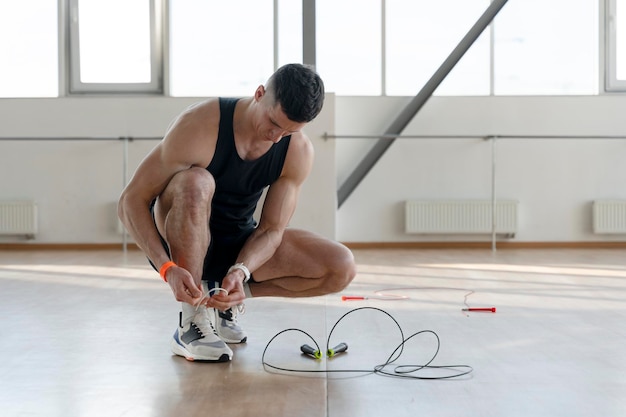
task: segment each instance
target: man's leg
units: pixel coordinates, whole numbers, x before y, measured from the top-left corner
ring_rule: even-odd
[[[282,241],[273,257],[260,268],[253,273],[254,282],[250,282],[250,290],[253,296],[305,297],[322,295],[341,291],[350,283],[356,274],[356,266],[351,251],[343,245],[308,231],[293,229],[286,229]]]
[[[158,230],[169,245],[172,259],[176,264],[184,268],[191,273],[198,288],[201,284],[203,263],[210,240],[208,221],[211,211],[211,202],[215,189],[215,181],[207,170],[199,168],[192,168],[176,174],[158,199],[155,206],[155,219]]]
[[[215,191],[215,181],[207,170],[199,168],[192,168],[176,174],[158,199],[155,208],[155,220],[159,231],[168,244],[173,262],[191,273],[197,286],[202,289],[202,277],[204,260],[210,240],[210,234],[208,224],[211,211],[211,201]],[[190,360],[227,361],[232,358],[232,351],[217,335],[212,322],[212,313],[204,306],[193,306],[182,302],[182,311],[179,324],[171,342],[171,347],[173,352]]]

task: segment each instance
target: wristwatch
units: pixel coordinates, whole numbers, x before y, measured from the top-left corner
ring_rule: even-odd
[[[243,281],[243,283],[247,283],[250,279],[251,278],[251,274],[248,268],[242,263],[237,263],[233,265],[228,269],[227,273],[231,273],[235,270],[240,270],[244,273],[245,277]]]

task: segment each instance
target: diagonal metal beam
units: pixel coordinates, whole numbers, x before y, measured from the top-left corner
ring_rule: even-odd
[[[338,207],[342,205],[383,155],[405,128],[431,96],[436,89],[480,35],[489,25],[508,0],[494,0],[456,47],[420,91],[390,125],[382,136],[367,154],[346,180],[338,189]]]

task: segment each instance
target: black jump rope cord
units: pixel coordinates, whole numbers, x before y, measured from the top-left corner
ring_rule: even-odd
[[[431,365],[439,353],[440,345],[440,339],[436,332],[429,330],[423,330],[412,334],[405,339],[404,334],[401,327],[395,318],[384,310],[374,307],[360,307],[347,312],[336,321],[329,333],[326,346],[326,351],[330,350],[330,340],[337,325],[349,315],[362,310],[374,310],[388,316],[395,324],[400,334],[401,341],[384,363],[374,366],[370,369],[349,369],[325,370],[292,369],[278,366],[267,362],[265,358],[269,347],[280,335],[289,332],[299,332],[307,336],[312,342],[319,353],[320,348],[317,342],[309,333],[297,328],[289,328],[281,331],[272,337],[267,344],[262,355],[262,363],[267,372],[269,368],[277,371],[288,372],[313,373],[352,373],[375,374],[398,378],[429,380],[447,379],[460,377],[472,373],[473,369],[470,365]],[[393,365],[395,361],[399,359],[404,351],[405,343],[415,337],[424,334],[431,334],[435,336],[437,343],[436,350],[430,359],[424,364]],[[425,376],[415,374],[425,369],[446,371],[446,375],[434,376]]]

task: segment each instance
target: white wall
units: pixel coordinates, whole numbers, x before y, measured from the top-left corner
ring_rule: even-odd
[[[323,139],[324,133],[373,135],[383,132],[410,98],[370,97],[335,97],[330,93],[323,112],[306,130],[316,147],[316,166],[305,186],[292,226],[307,228],[345,242],[403,242],[407,241],[488,240],[489,236],[425,236],[404,234],[403,202],[408,199],[489,199],[491,195],[491,143],[478,139],[398,139],[340,209],[336,211],[336,187],[342,183],[375,140],[371,139]],[[497,193],[499,198],[516,199],[520,202],[520,223],[515,242],[624,241],[624,236],[597,236],[591,232],[591,201],[601,198],[626,198],[626,140],[579,139],[501,139],[497,145]],[[116,231],[115,205],[123,184],[123,145],[120,141],[38,142],[0,141],[0,199],[34,199],[40,207],[40,231],[34,243],[119,243],[122,238]],[[626,95],[584,97],[432,97],[404,133],[434,135],[626,135]],[[199,100],[156,97],[77,97],[54,99],[0,99],[0,137],[78,137],[161,136],[173,118],[187,106]],[[156,141],[135,141],[129,145],[129,168],[130,174]],[[0,242],[17,241],[3,236]]]
[[[31,243],[122,243],[122,236],[117,230],[116,203],[124,184],[124,145],[122,141],[38,141],[0,141],[0,200],[35,200],[39,210],[39,233]],[[184,108],[202,99],[179,99],[159,97],[76,97],[53,99],[0,99],[0,137],[26,138],[85,137],[162,137],[170,123]],[[322,140],[323,132],[334,129],[334,101],[331,93],[328,98],[324,109],[317,119],[307,127],[306,131],[313,141],[317,156],[312,175],[304,185],[298,209],[290,226],[310,228],[325,236],[334,237],[336,204],[335,183],[334,142]],[[143,158],[159,140],[139,141],[128,143],[128,171],[130,176]],[[14,237],[0,236],[0,242],[21,241]]]
[[[514,241],[548,242],[624,240],[624,236],[598,236],[591,232],[591,204],[594,199],[611,198],[626,200],[626,140],[586,139],[500,139],[496,148],[496,194],[500,199],[517,199],[520,203],[519,230]],[[491,199],[492,143],[479,139],[398,139],[338,211],[338,239],[350,242],[401,242],[405,241],[488,240],[488,236],[437,236],[404,234],[403,201],[413,199]],[[596,96],[592,97],[432,97],[402,134],[429,135],[626,135],[626,96]],[[381,134],[410,99],[406,98],[375,98],[337,97],[336,134]],[[337,139],[338,186],[343,183],[363,154],[371,147],[376,139]]]

